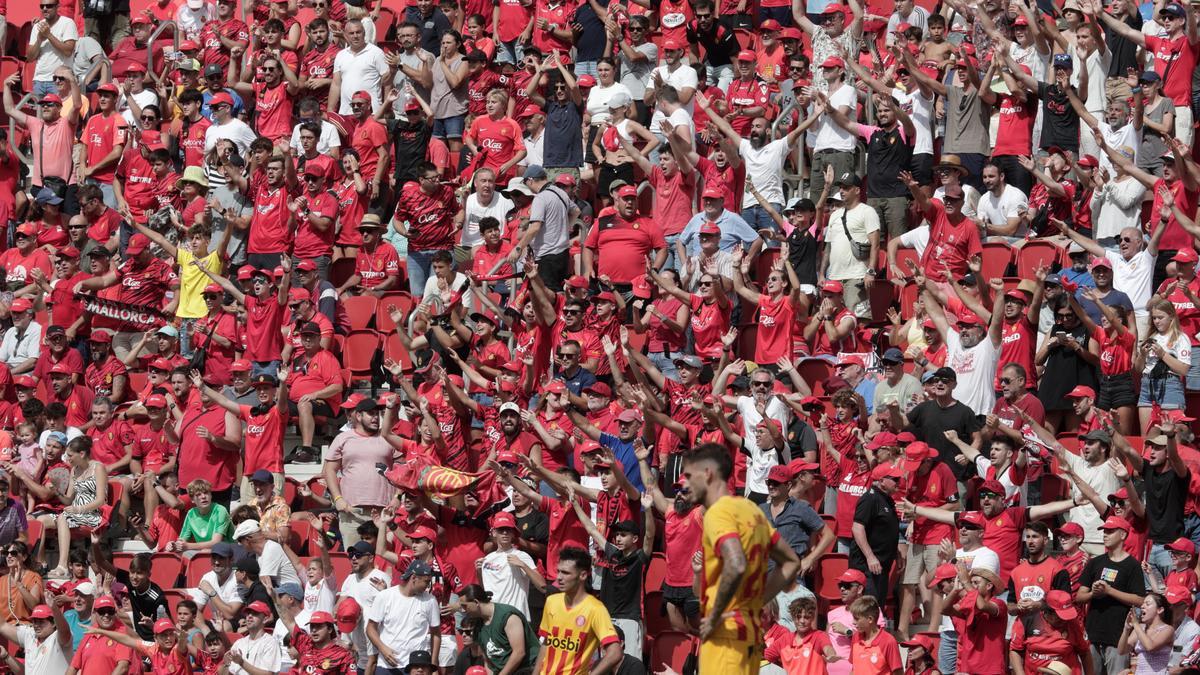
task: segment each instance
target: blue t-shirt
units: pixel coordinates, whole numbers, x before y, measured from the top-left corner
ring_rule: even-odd
[[[645,491],[641,476],[637,458],[634,452],[632,442],[626,442],[611,434],[601,433],[599,440],[599,444],[611,450],[616,458],[621,464],[625,474],[630,483],[640,491]]]
[[[70,629],[72,635],[73,645],[73,650],[76,650],[86,633],[87,628],[91,626],[93,622],[90,618],[85,622],[80,620],[77,610],[70,609],[64,612],[64,618]]]
[[[1103,303],[1111,307],[1124,306],[1129,313],[1133,313],[1134,308],[1130,299],[1125,293],[1114,289],[1101,299]],[[1076,299],[1092,321],[1097,325],[1102,325],[1102,315],[1101,311],[1096,303],[1089,299],[1085,298],[1077,291],[1076,294]]]

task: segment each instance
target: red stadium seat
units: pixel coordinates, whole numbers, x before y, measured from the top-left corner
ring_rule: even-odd
[[[833,367],[831,363],[825,360],[817,358],[809,358],[800,361],[795,364],[798,373],[803,380],[809,384],[810,388],[813,388],[815,394],[818,384],[823,382],[833,374]]]
[[[151,555],[151,580],[164,589],[177,587],[184,568],[184,560],[176,553],[158,552]]]
[[[380,336],[375,331],[367,330],[353,331],[346,337],[343,364],[350,372],[351,376],[361,376],[370,374],[373,360],[377,351],[380,347]]]
[[[299,519],[288,522],[289,530],[288,544],[296,554],[301,556],[310,554],[310,548],[308,544],[311,536],[312,527],[308,520]]]
[[[647,585],[643,604],[645,631],[647,635],[655,636],[672,629],[671,623],[665,612],[665,604],[662,599],[662,594],[661,590],[652,589]]]
[[[41,521],[30,517],[27,521],[26,542],[32,558],[40,541],[44,531],[44,526]]]
[[[385,360],[391,360],[401,364],[405,372],[410,372],[413,367],[410,353],[402,344],[398,335],[394,332],[385,335],[383,348]]]
[[[661,589],[667,573],[666,561],[664,555],[656,552],[651,558],[650,562],[646,569],[644,587],[648,591]]]
[[[390,313],[393,306],[401,312],[406,319],[417,303],[409,293],[401,291],[385,294],[377,303],[375,319],[375,328],[381,333],[385,334],[396,330],[396,326],[391,318]]]
[[[1071,493],[1070,486],[1067,480],[1059,476],[1046,473],[1041,476],[1041,503],[1048,503],[1068,498]]]
[[[1017,253],[1016,266],[1016,276],[1022,279],[1034,279],[1037,267],[1044,265],[1052,268],[1062,260],[1063,249],[1048,241],[1030,240],[1025,243]]]
[[[848,555],[839,553],[826,553],[818,561],[816,571],[816,594],[819,598],[832,602],[840,601],[840,595],[837,585],[837,580],[848,567]]]
[[[654,636],[653,648],[647,665],[650,672],[658,673],[669,667],[679,673],[683,672],[685,662],[688,656],[696,652],[698,648],[698,640],[693,636],[676,631],[664,631]]]
[[[351,331],[360,331],[369,328],[371,321],[375,318],[378,300],[374,295],[363,295],[346,297],[340,300],[350,322]]]
[[[752,279],[759,284],[764,286],[774,263],[778,260],[780,252],[779,248],[768,248],[764,247],[754,261],[752,273],[753,275]]]
[[[331,552],[330,555],[331,564],[333,568],[335,578],[339,584],[343,580],[352,572],[352,567],[349,559],[346,553],[342,552]]]
[[[872,318],[870,325],[878,326],[888,322],[887,311],[892,305],[896,297],[896,286],[881,280],[872,285],[869,297]]]
[[[185,590],[179,589],[164,589],[164,596],[167,602],[170,618],[177,618],[177,607],[180,602],[186,600],[193,600],[192,594]]]
[[[910,282],[903,287],[900,292],[898,297],[899,311],[902,319],[906,321],[910,319],[914,316],[915,312],[914,306],[920,295],[920,290],[915,282]]]
[[[1013,248],[1006,242],[988,242],[983,244],[982,263],[981,272],[984,280],[1004,277],[1009,264],[1013,261]]]
[[[208,572],[212,570],[211,555],[210,551],[198,551],[192,558],[188,560],[185,573],[185,586],[188,588],[197,588],[201,578]]]

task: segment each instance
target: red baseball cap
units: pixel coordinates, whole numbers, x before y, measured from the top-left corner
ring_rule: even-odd
[[[176,628],[171,619],[164,617],[156,621],[153,627],[153,633],[156,635],[175,631]]]
[[[158,394],[154,394],[146,398],[143,404],[145,408],[167,408],[167,399],[162,395]]]
[[[932,640],[929,636],[918,634],[911,639],[900,644],[910,649],[917,647],[924,649],[926,653],[932,653],[934,648],[934,644]]]
[[[873,481],[882,480],[886,478],[890,478],[898,480],[903,477],[904,474],[900,467],[890,463],[884,463],[875,467],[871,472],[871,478]]]
[[[865,362],[861,356],[853,355],[849,355],[840,359],[837,363],[835,367],[839,367],[855,365],[865,368]]]
[[[1167,550],[1194,555],[1196,552],[1195,544],[1190,540],[1184,537],[1180,537],[1175,540],[1166,546]]]
[[[663,41],[662,48],[665,50],[674,51],[679,49],[683,49],[683,43],[678,40],[672,38]]]
[[[760,25],[760,30],[765,32],[772,31],[779,31],[782,27],[778,20],[772,19],[765,19]]]
[[[315,611],[310,616],[308,622],[310,626],[319,625],[337,625],[334,616],[330,613],[326,611]]]
[[[615,196],[619,198],[627,198],[632,197],[636,198],[638,195],[637,187],[627,184],[622,186],[616,191]]]
[[[702,198],[720,199],[724,199],[725,193],[721,188],[715,185],[709,185],[702,193]]]
[[[373,96],[367,91],[363,90],[359,90],[354,93],[351,100],[364,100],[371,101]]]
[[[865,586],[866,584],[866,576],[862,571],[855,569],[848,569],[837,578],[838,583],[856,583]]]
[[[1174,261],[1184,263],[1196,263],[1200,258],[1196,251],[1192,247],[1188,247],[1179,250],[1172,258]]]
[[[1099,160],[1093,155],[1088,154],[1082,156],[1077,162],[1079,166],[1087,168],[1095,168],[1099,166]]]
[[[912,472],[916,470],[924,460],[937,458],[938,454],[937,450],[922,442],[911,442],[905,447],[904,454],[903,463],[905,470]]]
[[[753,62],[757,60],[757,54],[751,50],[745,49],[740,51],[739,51],[736,57],[736,60],[741,61]]]
[[[219,105],[228,105],[232,107],[234,103],[232,97],[227,93],[222,91],[216,94],[210,99],[209,104],[210,108],[214,108]]]
[[[9,307],[10,313],[17,313],[29,311],[33,309],[32,304],[27,298],[16,298],[10,303]]]
[[[958,315],[956,323],[960,325],[970,325],[981,326],[985,325],[984,321],[976,314],[970,311],[964,311]]]
[[[1082,538],[1085,534],[1083,528],[1078,523],[1068,522],[1055,531],[1061,536],[1079,537]]]
[[[230,366],[230,372],[250,372],[252,367],[250,361],[241,359],[232,362]]]
[[[494,529],[503,529],[501,528],[517,529],[517,526],[515,518],[512,513],[505,511],[501,511],[493,515],[490,525]]]
[[[173,369],[171,364],[167,359],[160,357],[150,362],[148,367],[151,369],[169,372]]]
[[[116,609],[116,605],[115,601],[111,595],[103,595],[96,598],[93,603],[93,610],[96,610],[106,608]]]
[[[267,604],[261,601],[255,601],[245,607],[245,611],[251,612],[267,616],[272,614],[270,609]]]
[[[998,480],[990,479],[983,482],[978,491],[980,494],[989,493],[998,495],[1002,497],[1006,496],[1007,493],[1005,487]]]
[[[769,470],[766,479],[773,482],[786,483],[790,481],[795,476],[788,465],[774,465]]]
[[[957,523],[961,525],[961,524],[965,523],[981,529],[986,528],[986,517],[979,511],[968,511],[960,513],[957,519]]]
[[[1047,592],[1044,598],[1045,605],[1053,610],[1058,617],[1066,621],[1071,621],[1078,617],[1078,611],[1074,604],[1071,594],[1065,591],[1055,589]]]
[[[362,609],[360,604],[352,597],[347,597],[340,602],[336,609],[336,622],[339,631],[345,633],[351,632],[357,627],[362,615]]]
[[[938,566],[933,573],[932,577],[929,582],[928,588],[932,589],[936,587],[940,582],[952,579],[956,577],[958,573],[957,569],[953,564],[945,563]]]
[[[415,528],[409,535],[409,539],[424,539],[432,543],[436,543],[437,539],[437,533],[430,527],[422,525]]]
[[[1083,385],[1078,385],[1066,394],[1066,398],[1076,399],[1077,398],[1089,398],[1096,399],[1096,392],[1090,387]]]
[[[1128,533],[1132,530],[1130,523],[1126,519],[1119,516],[1109,516],[1103,523],[1101,527],[1102,530],[1123,530]]]
[[[26,375],[21,375],[14,378],[13,382],[16,387],[27,388],[33,389],[37,387],[37,382],[33,377]]]
[[[841,68],[845,68],[845,62],[842,58],[835,56],[831,56],[821,63],[819,67],[824,68],[831,68],[836,67]]]
[[[841,294],[844,292],[844,288],[841,282],[833,280],[828,280],[822,284],[820,290],[823,292]]]
[[[132,73],[140,73],[144,74],[147,73],[147,67],[139,63],[135,62],[128,65],[124,71],[124,76]]]
[[[130,237],[126,250],[126,254],[131,257],[139,254],[147,248],[151,243],[148,237],[140,232]]]
[[[72,375],[75,371],[64,361],[60,361],[52,366],[49,371],[49,374],[54,375]]]
[[[53,611],[47,604],[39,604],[30,612],[30,618],[35,619],[49,619],[53,618]]]

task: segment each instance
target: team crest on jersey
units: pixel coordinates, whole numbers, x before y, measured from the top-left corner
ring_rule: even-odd
[[[584,616],[581,615],[576,617],[575,622],[578,627],[584,627],[586,620]]]

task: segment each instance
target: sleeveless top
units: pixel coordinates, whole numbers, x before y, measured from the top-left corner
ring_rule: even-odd
[[[1172,651],[1173,643],[1169,641],[1159,648],[1152,651],[1146,651],[1140,641],[1134,643],[1134,653],[1136,657],[1137,667],[1134,675],[1161,675],[1168,672],[1168,666]],[[1150,635],[1169,628],[1169,626],[1164,624],[1155,629]]]
[[[75,495],[71,506],[82,506],[92,503],[97,497],[97,487],[93,472],[89,469],[83,478],[74,478]],[[66,513],[68,524],[72,527],[84,526],[93,527],[100,525],[101,515],[99,509],[82,513]]]
[[[458,87],[451,88],[442,67],[442,61],[439,56],[432,65],[431,107],[435,119],[444,119],[466,114],[469,105],[468,78],[464,76]],[[463,62],[463,58],[460,54],[448,64],[452,71]]]

